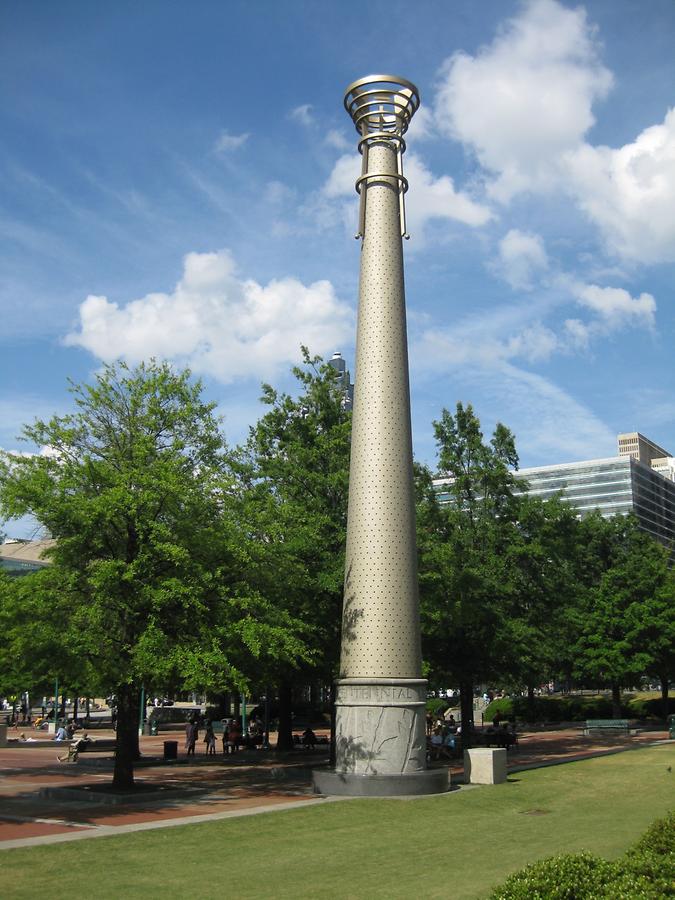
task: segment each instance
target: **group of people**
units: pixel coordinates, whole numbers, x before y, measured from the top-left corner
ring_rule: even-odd
[[[231,755],[238,751],[242,741],[242,734],[241,727],[236,719],[224,720],[222,742],[224,755]],[[186,756],[195,755],[196,745],[199,738],[199,720],[192,719],[185,725],[185,746]],[[205,752],[207,756],[216,755],[216,736],[212,722],[207,720],[205,724],[203,742],[205,746]]]
[[[438,717],[434,718],[430,713],[427,717],[427,740],[429,756],[433,759],[438,759],[442,756],[449,757],[454,754],[458,747],[458,735],[461,735],[461,725],[457,724],[453,714],[449,714],[446,718]]]

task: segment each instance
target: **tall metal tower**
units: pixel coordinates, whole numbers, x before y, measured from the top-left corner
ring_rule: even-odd
[[[426,771],[425,707],[427,682],[421,677],[421,659],[407,343],[402,238],[406,236],[404,194],[408,186],[402,170],[405,132],[421,100],[413,83],[392,75],[372,75],[355,81],[347,89],[344,103],[359,133],[363,168],[355,186],[360,198],[358,238],[362,238],[357,339],[340,677],[336,697],[336,770],[314,773],[315,790],[328,794],[379,795],[434,793],[447,789],[446,770]]]

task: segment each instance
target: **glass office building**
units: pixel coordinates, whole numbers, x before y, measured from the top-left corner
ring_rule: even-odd
[[[54,542],[51,538],[33,541],[21,541],[11,540],[0,545],[0,570],[10,576],[17,576],[28,575],[45,567],[49,563],[43,556],[44,551],[53,546]]]
[[[643,529],[665,544],[675,541],[675,483],[654,469],[630,456],[520,469],[516,474],[517,478],[527,482],[530,495],[549,499],[558,493],[578,510],[580,516],[597,509],[604,517],[633,512]],[[445,478],[434,481],[441,502],[450,500],[450,495],[443,490],[449,479]]]
[[[548,499],[560,491],[564,499],[576,507],[581,516],[596,509],[605,517],[633,512],[644,530],[666,544],[675,539],[675,483],[645,464],[627,456],[518,470],[517,477],[528,482],[530,494]]]

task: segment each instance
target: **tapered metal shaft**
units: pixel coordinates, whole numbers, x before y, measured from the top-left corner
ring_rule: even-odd
[[[366,794],[429,793],[446,789],[446,773],[427,772],[425,725],[426,682],[421,676],[421,661],[407,343],[402,238],[405,233],[403,194],[407,184],[402,172],[403,135],[420,101],[416,86],[399,77],[378,75],[359,80],[348,88],[345,103],[361,137],[359,148],[363,155],[362,173],[356,184],[362,198],[358,235],[362,240],[357,339],[340,677],[336,700],[336,768],[331,777],[314,779],[322,792]]]

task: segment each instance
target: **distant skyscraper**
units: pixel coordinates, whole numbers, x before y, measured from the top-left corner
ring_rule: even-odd
[[[638,432],[624,433],[618,435],[618,453],[619,457],[629,456],[659,472],[671,481],[675,481],[675,460],[669,452]]]
[[[675,538],[675,460],[663,449],[637,432],[618,435],[619,455],[615,457],[519,469],[515,474],[517,478],[528,483],[530,495],[546,500],[560,493],[582,516],[596,509],[604,517],[634,513],[642,529],[665,544],[670,544]],[[443,489],[452,481],[451,476],[433,480],[441,502],[450,500],[450,494]]]
[[[346,410],[352,410],[353,406],[354,388],[349,371],[346,367],[346,363],[339,351],[336,351],[333,355],[328,364],[336,370],[336,379],[343,389],[344,393],[343,405]]]

